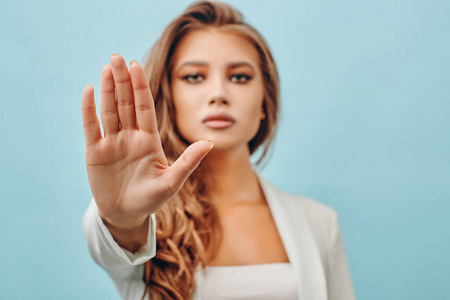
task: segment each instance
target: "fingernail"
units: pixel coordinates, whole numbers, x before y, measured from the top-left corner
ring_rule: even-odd
[[[105,64],[104,67],[110,67],[110,65],[109,64]]]
[[[139,63],[135,60],[132,60],[130,63],[130,65],[137,64]]]
[[[111,55],[113,56],[121,55],[118,53],[114,53],[114,54]]]
[[[207,141],[210,143],[210,150],[213,148],[214,144],[211,140],[208,139]]]

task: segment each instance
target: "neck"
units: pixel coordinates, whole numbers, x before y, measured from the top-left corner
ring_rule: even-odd
[[[233,204],[247,202],[259,202],[264,199],[257,177],[252,168],[250,161],[250,154],[247,147],[241,151],[213,151],[208,154],[204,161],[206,164],[211,185],[211,200],[217,204]]]

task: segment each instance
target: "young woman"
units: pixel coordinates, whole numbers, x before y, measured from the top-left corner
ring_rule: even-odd
[[[283,193],[253,171],[249,156],[262,147],[260,161],[267,152],[274,135],[278,117],[278,75],[272,56],[262,37],[251,27],[243,22],[241,15],[229,5],[218,2],[196,2],[170,24],[152,49],[144,69],[135,60],[127,67],[121,55],[112,55],[111,64],[105,66],[101,75],[101,119],[104,132],[102,137],[96,113],[92,86],[85,87],[82,98],[82,113],[86,145],[86,164],[93,197],[84,218],[84,229],[92,256],[111,275],[123,299],[265,299],[352,300],[354,296],[342,239],[336,215],[332,209],[307,198]]]

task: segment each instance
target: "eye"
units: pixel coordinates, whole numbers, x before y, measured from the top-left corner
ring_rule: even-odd
[[[190,83],[199,83],[205,79],[203,75],[198,73],[192,73],[187,75],[181,78],[184,80],[185,80]]]
[[[230,78],[231,82],[238,83],[245,83],[251,79],[251,77],[250,76],[243,73],[239,73],[237,74],[233,74]]]

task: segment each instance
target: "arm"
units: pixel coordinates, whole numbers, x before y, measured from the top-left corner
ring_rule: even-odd
[[[112,55],[111,65],[107,65],[102,69],[100,90],[101,98],[101,117],[104,135],[101,133],[99,120],[96,114],[93,86],[88,85],[82,94],[82,116],[86,145],[85,152],[87,173],[91,190],[98,208],[98,213],[114,238],[122,247],[130,251],[135,251],[145,244],[147,227],[149,216],[153,215],[177,194],[190,174],[192,173],[212,147],[212,142],[202,141],[191,144],[174,163],[169,166],[163,150],[157,124],[154,103],[144,69],[134,60],[128,69],[123,58],[119,55]]]
[[[336,212],[335,214],[334,212],[331,233],[331,247],[329,252],[328,263],[327,281],[328,295],[328,300],[351,300],[355,299],[355,296],[349,269],[348,267],[344,243],[338,220]]]
[[[212,147],[212,142],[202,141],[191,144],[174,163],[169,166],[163,150],[157,124],[154,103],[144,69],[134,60],[129,69],[120,55],[112,55],[111,64],[104,67],[101,74],[100,93],[100,113],[104,134],[100,131],[100,122],[96,113],[93,88],[90,84],[84,89],[81,103],[83,126],[86,143],[85,153],[87,173],[91,190],[95,200],[91,202],[84,219],[84,229],[90,251],[95,261],[107,271],[114,281],[123,299],[139,299],[145,288],[142,278],[143,272],[143,263],[155,255],[156,248],[155,233],[155,213],[176,195],[188,177],[192,173]]]
[[[104,223],[98,212],[98,208],[94,200],[91,200],[88,208],[85,213],[83,221],[83,229],[86,237],[89,250],[93,258],[101,267],[105,269],[112,278],[117,279],[124,279],[134,277],[136,272],[139,272],[138,276],[142,276],[142,266],[138,269],[139,266],[155,256],[156,250],[155,225],[155,218],[152,214],[148,220],[147,243],[137,251],[133,253],[121,247],[114,239],[108,228]]]

